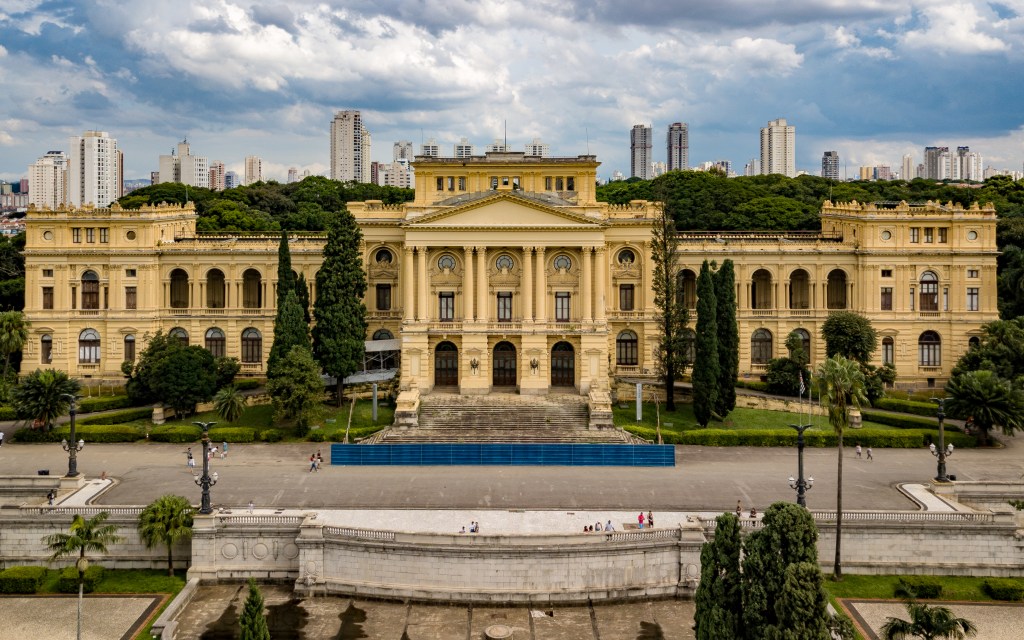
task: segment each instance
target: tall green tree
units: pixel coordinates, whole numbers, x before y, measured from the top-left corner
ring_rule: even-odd
[[[695,359],[692,375],[693,397],[693,410],[698,423],[703,427],[707,426],[718,403],[718,388],[720,375],[717,319],[718,308],[712,272],[708,261],[704,260],[697,281],[697,313]]]
[[[158,498],[144,508],[139,517],[138,527],[140,536],[148,549],[158,545],[165,545],[167,552],[168,575],[173,577],[174,571],[172,551],[175,544],[192,537],[193,508],[186,498],[168,494]]]
[[[239,619],[241,640],[271,640],[266,617],[263,597],[259,588],[254,579],[250,578],[248,582],[248,595],[244,604],[242,613]]]
[[[214,356],[206,349],[196,345],[171,350],[163,359],[154,363],[150,370],[147,384],[159,401],[173,408],[177,415],[191,415],[199,402],[210,401],[216,390],[217,375]]]
[[[1024,391],[990,370],[979,370],[962,373],[951,378],[947,384],[945,390],[948,397],[945,407],[951,417],[963,419],[972,418],[972,422],[982,435],[982,444],[990,444],[990,432],[997,427],[1006,435],[1013,435],[1015,431],[1024,430]]]
[[[362,369],[367,326],[366,309],[363,300],[367,286],[360,253],[361,232],[353,216],[346,209],[338,214],[328,233],[323,264],[316,277],[316,301],[314,306],[313,353],[323,370],[337,380],[337,403],[341,406],[343,378]]]
[[[694,630],[698,640],[719,640],[725,638],[739,638],[742,634],[742,617],[743,605],[740,560],[742,547],[739,520],[735,514],[725,513],[717,517],[715,535],[712,541],[704,543],[701,553],[701,578],[695,596]]]
[[[0,352],[4,357],[4,365],[1,380],[6,381],[10,368],[12,355],[21,351],[28,339],[28,331],[29,323],[21,311],[6,311],[0,313]]]
[[[308,324],[304,321],[302,310],[295,291],[289,291],[277,313],[274,326],[274,340],[268,360],[267,369],[268,379],[278,376],[278,366],[284,355],[290,352],[293,347],[298,346],[311,349]]]
[[[296,285],[296,279],[295,274],[292,269],[290,250],[287,231],[282,233],[278,251],[277,278],[277,307],[279,315],[288,293],[293,292]]]
[[[865,390],[865,379],[857,363],[841,355],[836,355],[829,358],[819,366],[815,383],[818,387],[819,393],[826,406],[829,422],[837,437],[837,503],[835,553],[833,575],[835,580],[842,580],[841,551],[843,504],[842,498],[843,482],[844,433],[849,424],[849,409],[858,408],[867,401]]]
[[[1021,356],[1024,351],[1024,316],[1008,320],[994,321],[983,326],[983,331],[978,345],[970,349],[960,357],[952,372],[954,378],[966,372],[980,370],[990,370],[1004,380],[1015,381],[1019,378],[1024,378],[1024,360]]]
[[[66,396],[75,396],[80,388],[78,381],[70,378],[65,372],[53,369],[37,370],[33,372],[12,392],[14,403],[19,416],[31,419],[41,424],[44,430],[52,430],[56,419],[68,412],[71,403]]]
[[[782,640],[830,640],[828,629],[828,596],[824,588],[820,569],[816,563],[801,562],[791,564],[785,568],[783,584],[776,606],[776,612],[781,633],[778,637]]]
[[[686,366],[686,326],[688,322],[688,312],[679,284],[678,236],[671,215],[663,207],[652,231],[653,288],[659,334],[657,348],[657,362],[666,390],[666,410],[675,411],[675,381],[682,376]]]
[[[737,318],[734,263],[731,259],[726,259],[716,272],[714,278],[717,307],[717,326],[719,362],[718,399],[715,412],[723,418],[736,407],[736,388],[739,366],[739,340]]]
[[[924,640],[959,640],[977,636],[977,627],[969,620],[958,617],[947,607],[922,604],[911,600],[905,604],[911,620],[888,617],[881,629],[882,640],[906,640],[912,638],[920,638]]]
[[[300,273],[296,285],[296,294],[303,312],[304,321],[308,326],[311,320],[310,309],[310,291],[304,273]]]
[[[278,421],[290,418],[297,418],[300,427],[306,427],[317,415],[324,393],[324,386],[319,367],[307,347],[294,346],[280,362],[278,366],[278,375],[268,380],[267,390],[273,399],[275,408],[274,419]]]
[[[826,357],[830,358],[839,355],[863,364],[868,364],[877,346],[877,334],[867,318],[859,314],[848,311],[840,311],[832,313],[823,324],[821,329],[826,348]]]

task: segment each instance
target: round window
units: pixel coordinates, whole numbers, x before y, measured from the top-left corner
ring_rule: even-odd
[[[438,266],[443,270],[453,270],[455,267],[455,259],[450,255],[442,255],[438,262]]]
[[[978,233],[975,230],[971,230],[967,232],[967,239],[971,241],[975,241],[978,237]]]
[[[43,232],[43,239],[49,241],[53,239],[53,232],[48,230]]]
[[[376,252],[375,257],[375,261],[379,264],[390,264],[393,259],[392,253],[387,249],[381,249]]]
[[[629,249],[625,249],[619,253],[618,258],[619,263],[623,265],[627,265],[632,264],[635,260],[635,255],[633,251]]]
[[[499,256],[496,262],[497,268],[501,270],[511,270],[514,264],[512,259],[508,254],[504,254]]]
[[[887,230],[883,230],[881,233],[881,239],[887,241],[891,239],[892,235],[891,231]]]
[[[569,270],[571,266],[571,260],[567,255],[561,254],[555,258],[554,265],[556,269],[563,270]]]
[[[135,240],[136,238],[136,232],[133,230],[128,230],[126,234],[126,238],[129,240]]]

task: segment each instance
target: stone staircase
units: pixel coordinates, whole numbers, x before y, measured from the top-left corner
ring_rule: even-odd
[[[586,399],[577,395],[524,396],[513,394],[497,394],[466,396],[454,394],[435,393],[421,397],[418,427],[405,429],[389,428],[374,442],[383,444],[440,442],[445,443],[625,443],[633,441],[629,434],[617,429],[588,430],[589,417]]]

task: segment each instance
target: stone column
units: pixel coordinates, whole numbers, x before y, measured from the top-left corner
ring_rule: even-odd
[[[652,246],[651,242],[644,242],[642,245],[642,291],[643,301],[642,308],[645,312],[645,316],[650,316],[654,314],[654,305],[653,282],[652,273],[653,269]]]
[[[464,249],[464,256],[463,301],[463,319],[466,323],[472,321],[474,317],[473,308],[474,300],[473,247],[467,245]]]
[[[537,270],[536,279],[537,289],[536,293],[537,297],[536,302],[536,319],[538,323],[545,323],[547,319],[546,316],[546,303],[547,299],[546,286],[545,247],[538,247],[536,250]]]
[[[743,297],[742,306],[741,308],[748,310],[754,308],[754,302],[751,297],[752,285],[751,281],[747,280],[745,283],[745,294]]]
[[[600,321],[606,320],[606,316],[607,304],[606,300],[607,294],[607,276],[608,268],[606,251],[603,245],[596,248],[596,297],[595,302],[596,306],[595,315],[595,320]]]
[[[418,253],[417,276],[416,284],[418,295],[418,301],[416,317],[421,321],[426,321],[430,318],[427,309],[427,304],[428,282],[426,269],[427,267],[426,258],[427,248],[422,246],[417,248]]]
[[[783,291],[784,299],[780,301],[779,309],[792,309],[790,294],[790,284],[787,280],[783,284]]]
[[[403,292],[403,314],[405,322],[411,322],[415,321],[415,295],[414,280],[415,276],[413,247],[406,245],[404,248],[404,256],[402,266],[402,274],[401,284]]]
[[[582,321],[585,323],[593,321],[593,291],[592,262],[592,247],[585,247],[581,249],[582,263]]]
[[[200,290],[198,304],[198,308],[207,308],[206,284],[204,280],[200,280],[199,286]]]
[[[480,322],[487,322],[489,314],[488,311],[488,280],[487,257],[487,248],[483,246],[477,248],[479,286],[477,292],[477,317]]]
[[[522,318],[524,322],[530,322],[533,318],[533,288],[534,286],[532,269],[533,265],[532,247],[523,247],[522,261],[523,269],[522,282],[521,286],[522,292]]]

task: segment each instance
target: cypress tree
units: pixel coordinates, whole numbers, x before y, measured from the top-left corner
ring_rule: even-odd
[[[687,364],[685,339],[688,313],[682,298],[677,279],[678,267],[678,238],[674,221],[669,213],[663,208],[652,232],[653,287],[658,326],[660,333],[657,349],[657,363],[666,388],[666,410],[675,411],[674,393],[675,380],[681,376]]]
[[[692,377],[694,414],[699,424],[703,427],[707,426],[717,405],[719,377],[719,355],[717,335],[717,306],[713,276],[708,261],[704,260],[697,281],[697,313],[695,359]]]
[[[271,640],[266,617],[264,613],[264,601],[261,593],[254,579],[250,578],[248,582],[249,592],[239,620],[240,626],[240,640]]]
[[[736,314],[735,272],[732,259],[726,259],[716,273],[714,278],[717,307],[717,324],[719,373],[718,382],[718,398],[715,411],[719,417],[724,418],[736,406],[736,395],[735,390],[738,374],[738,355],[739,341]]]
[[[316,277],[317,296],[314,308],[315,325],[312,332],[314,356],[326,373],[337,379],[337,402],[340,407],[343,378],[362,369],[367,327],[366,310],[363,300],[367,286],[360,253],[361,233],[353,216],[346,210],[340,210],[329,228],[323,264]]]
[[[789,640],[826,640],[830,638],[827,626],[829,616],[827,610],[828,597],[822,583],[822,575],[818,565],[807,562],[799,562],[788,565],[785,570],[783,583],[776,606],[779,630],[783,632],[779,637]]]
[[[303,311],[304,322],[309,325],[311,320],[310,309],[310,294],[307,282],[305,278],[304,273],[300,273],[295,288],[296,293],[300,306]]]
[[[741,542],[739,520],[735,514],[726,513],[719,516],[713,541],[704,544],[701,553],[701,579],[695,595],[696,608],[694,629],[698,640],[715,640],[739,638],[742,630],[741,620],[743,607],[740,565]]]
[[[299,301],[295,291],[290,291],[278,311],[274,326],[274,340],[268,360],[267,371],[268,378],[274,378],[277,374],[277,367],[280,362],[291,350],[295,346],[300,346],[311,351],[308,325],[304,320]]]
[[[278,252],[277,287],[277,309],[280,310],[288,293],[294,290],[296,285],[295,275],[292,270],[290,252],[287,233],[285,230],[282,234]]]

